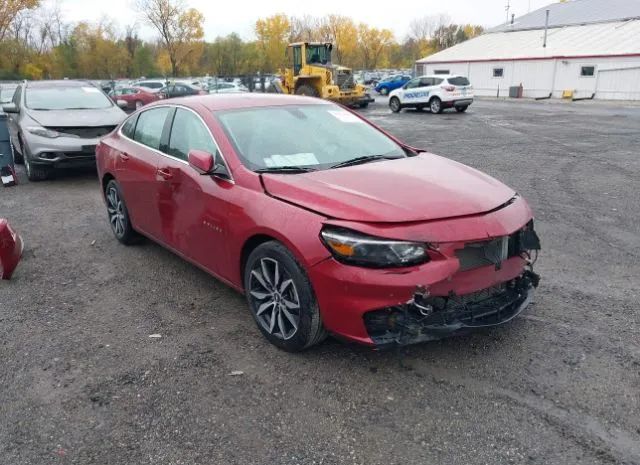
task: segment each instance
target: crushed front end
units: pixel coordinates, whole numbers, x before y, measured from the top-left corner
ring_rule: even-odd
[[[428,261],[407,267],[380,269],[351,266],[332,258],[317,264],[310,271],[325,326],[331,332],[346,339],[381,348],[393,345],[405,345],[440,339],[478,328],[501,325],[515,319],[530,303],[541,278],[532,270],[541,244],[535,230],[530,210],[521,197],[516,197],[497,210],[482,215],[408,224],[358,224],[342,221],[331,221],[332,225],[358,230],[372,236],[423,241],[431,245]]]
[[[528,270],[517,278],[490,288],[461,296],[452,293],[446,296],[430,296],[427,291],[420,289],[408,303],[366,313],[364,319],[368,334],[377,347],[392,345],[405,345],[445,338],[469,329],[496,326],[509,322],[524,310],[532,300],[534,289],[538,286],[539,276],[532,271]]]

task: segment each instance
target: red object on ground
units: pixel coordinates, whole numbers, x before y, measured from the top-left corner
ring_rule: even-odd
[[[13,231],[6,219],[0,218],[0,279],[8,280],[17,266],[21,258],[23,249],[23,243],[21,237]]]

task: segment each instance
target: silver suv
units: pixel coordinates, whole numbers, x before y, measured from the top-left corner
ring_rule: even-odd
[[[61,168],[75,166],[95,166],[95,150],[100,138],[110,133],[127,115],[117,106],[99,89],[87,82],[79,81],[65,80],[63,81],[41,81],[25,82],[19,85],[14,94],[11,103],[3,104],[3,111],[9,115],[9,129],[15,149],[14,154],[16,163],[24,162],[29,180],[36,181],[46,179],[54,168]]]

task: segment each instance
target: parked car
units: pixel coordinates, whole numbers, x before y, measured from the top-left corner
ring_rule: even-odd
[[[389,102],[389,106],[393,112],[398,112],[403,108],[412,107],[420,110],[427,108],[433,113],[441,113],[444,109],[453,107],[459,112],[465,112],[473,102],[473,88],[466,77],[454,75],[434,75],[419,77],[411,80],[398,89],[391,92]]]
[[[145,105],[146,105],[160,99],[161,97],[158,93],[142,87],[127,87],[123,88],[120,88],[113,91],[109,94],[113,101],[119,104],[119,100],[127,105],[123,108],[130,109],[138,109]]]
[[[190,96],[197,95],[203,95],[207,94],[207,92],[195,86],[189,84],[183,83],[174,83],[161,88],[158,92],[165,98],[170,98]]]
[[[18,87],[18,83],[2,83],[0,86],[0,106],[11,102],[16,89]]]
[[[209,84],[209,93],[236,93],[247,92],[250,90],[243,85],[235,82],[220,82],[214,83]]]
[[[167,85],[167,81],[163,80],[144,80],[142,81],[135,82],[132,84],[136,87],[140,87],[152,90],[157,92],[158,91]]]
[[[331,102],[306,97],[269,94],[226,94],[156,102],[130,116],[119,129],[103,139],[97,149],[98,170],[109,222],[117,240],[132,245],[142,233],[245,294],[258,328],[271,343],[285,350],[298,351],[320,342],[328,332],[356,342],[376,346],[414,343],[441,338],[477,327],[495,326],[511,320],[526,308],[538,283],[531,258],[540,247],[529,205],[515,191],[487,175],[456,162],[407,146],[355,113]]]
[[[403,86],[405,84],[411,80],[411,76],[407,75],[395,75],[397,76],[392,76],[378,83],[375,87],[375,91],[383,95],[388,95],[392,91]]]
[[[100,138],[108,134],[125,119],[126,114],[117,106],[99,89],[84,81],[62,80],[64,81],[38,81],[21,83],[16,90],[11,103],[3,105],[3,109],[9,116],[9,127],[14,147],[15,162],[24,162],[28,180],[35,181],[46,179],[53,169],[75,166],[95,166],[95,148]]]

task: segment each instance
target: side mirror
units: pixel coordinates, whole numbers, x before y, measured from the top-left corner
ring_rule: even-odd
[[[19,111],[17,107],[14,103],[9,103],[2,106],[3,111],[8,114],[14,114],[19,113]]]
[[[195,169],[198,173],[203,174],[207,174],[212,173],[215,169],[215,162],[214,155],[205,151],[199,150],[191,150],[188,154],[188,162],[191,167]]]

